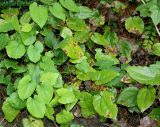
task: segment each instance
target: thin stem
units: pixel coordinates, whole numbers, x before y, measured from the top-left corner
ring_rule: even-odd
[[[144,0],[142,0],[140,1],[144,4],[146,4]]]
[[[160,32],[157,26],[157,25],[154,24],[154,25],[159,36],[160,36]]]

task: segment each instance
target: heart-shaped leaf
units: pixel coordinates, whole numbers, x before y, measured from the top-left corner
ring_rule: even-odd
[[[34,96],[34,98],[31,98],[31,97],[27,99],[27,108],[30,114],[33,116],[37,118],[43,118],[45,114],[45,108],[46,110],[45,103],[42,101],[40,100],[42,99],[37,96]]]
[[[78,7],[73,0],[60,0],[61,5],[65,8],[73,12],[79,12],[79,8]]]
[[[139,17],[138,17],[134,16],[136,17],[131,17],[127,19],[126,18],[125,24],[125,28],[129,31],[127,32],[133,33],[138,35],[143,33],[144,29],[144,24],[143,20]]]
[[[9,57],[12,58],[17,59],[22,57],[25,53],[26,52],[25,47],[22,43],[15,41],[10,41],[6,47],[6,50]]]
[[[2,110],[5,116],[5,118],[8,122],[12,122],[17,116],[19,114],[20,110],[17,110],[12,107],[7,100],[3,103]]]
[[[42,51],[43,51],[43,44],[41,42],[37,41],[34,45],[30,45],[27,51],[28,56],[30,60],[31,61],[35,63],[36,63],[40,60]]]
[[[38,24],[42,29],[45,24],[48,18],[48,12],[46,8],[44,6],[40,5],[38,6],[36,2],[35,2],[31,4],[29,8],[31,18],[32,18],[34,22]]]
[[[5,47],[8,43],[10,39],[8,35],[8,34],[1,33],[0,36],[0,50],[4,49]]]
[[[24,76],[19,82],[18,87],[18,94],[21,99],[24,100],[31,96],[33,93],[36,87],[36,83],[33,81],[31,81],[31,76],[29,75]]]
[[[56,3],[53,3],[53,5],[49,7],[50,12],[57,18],[61,19],[61,20],[65,21],[66,18],[64,9],[62,7],[58,2],[54,2]]]
[[[113,94],[107,91],[104,91],[99,94],[101,95],[95,95],[93,98],[93,104],[94,108],[98,114],[107,118],[109,118],[116,119],[117,115],[118,109],[116,105],[116,104],[113,103],[112,98],[114,98]]]
[[[120,94],[118,98],[117,103],[127,107],[133,107],[137,105],[136,98],[137,100],[138,89],[135,87],[130,87],[123,89],[123,90]]]
[[[140,90],[138,93],[137,100],[137,104],[141,111],[142,112],[143,112],[151,106],[155,100],[156,95],[155,97],[156,92],[155,88],[151,86],[149,87],[145,87],[141,89]]]

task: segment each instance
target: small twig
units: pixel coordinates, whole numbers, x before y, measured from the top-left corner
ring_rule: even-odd
[[[160,36],[160,32],[157,26],[157,25],[154,24],[154,25],[159,36]]]
[[[144,5],[145,3],[145,1],[143,0],[141,0]]]
[[[1,124],[4,120],[4,117],[0,122]]]
[[[158,34],[160,37],[160,32],[157,26],[158,25],[156,25],[153,23],[155,27]],[[146,4],[144,0],[141,0],[141,2],[145,5]],[[153,20],[151,21],[153,22]],[[151,19],[152,19],[152,18],[151,17]]]

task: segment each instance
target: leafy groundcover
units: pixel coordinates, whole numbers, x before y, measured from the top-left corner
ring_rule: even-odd
[[[160,120],[160,109],[159,105],[160,93],[160,61],[158,61],[160,55],[159,30],[158,25],[160,22],[160,4],[159,0],[144,0],[140,1],[132,0],[126,2],[115,0],[93,0],[89,1],[59,0],[41,0],[32,3],[27,7],[2,9],[0,14],[0,104],[1,108],[0,113],[0,127],[20,126],[25,127],[96,127],[152,127],[158,127]],[[133,119],[137,119],[139,122],[127,122]],[[125,112],[132,115],[126,118]],[[93,119],[90,124],[86,121]]]

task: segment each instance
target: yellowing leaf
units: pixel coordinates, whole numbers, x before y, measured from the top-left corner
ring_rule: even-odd
[[[67,55],[68,56],[72,59],[76,60],[81,59],[84,55],[84,54],[80,46],[75,42],[74,41],[73,37],[69,37],[65,38],[58,46],[57,44],[57,48],[62,48],[62,49]]]
[[[72,32],[69,28],[65,27],[63,28],[62,29],[60,35],[61,37],[66,38],[68,36],[72,36],[73,33]]]
[[[125,28],[129,31],[127,32],[133,33],[138,35],[143,33],[144,29],[144,24],[143,20],[139,17],[138,17],[134,16],[136,17],[131,17],[127,19],[126,18],[125,24]]]
[[[19,114],[20,110],[17,110],[12,107],[7,100],[3,103],[2,110],[5,116],[5,118],[8,122],[12,122],[17,116]]]

